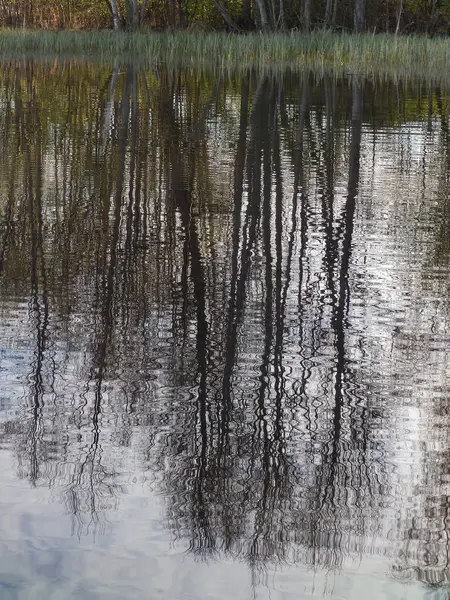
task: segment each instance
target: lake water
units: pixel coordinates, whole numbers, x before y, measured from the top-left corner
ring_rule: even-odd
[[[434,83],[305,73],[250,72],[239,75],[75,62],[27,61],[0,63],[0,599],[133,599],[205,600],[376,599],[440,600],[450,597],[450,102],[448,90]]]

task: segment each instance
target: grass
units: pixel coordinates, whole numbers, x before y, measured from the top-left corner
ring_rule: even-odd
[[[123,59],[150,65],[163,64],[186,66],[223,68],[229,70],[240,70],[250,68],[298,68],[331,69],[351,73],[373,73],[379,75],[425,76],[440,79],[450,79],[450,40],[443,38],[430,39],[424,36],[364,35],[317,33],[306,35],[301,33],[232,35],[224,33],[188,32],[162,33],[119,33],[110,31],[88,32],[42,32],[2,30],[0,34],[0,55],[6,59],[21,56],[52,56],[89,58],[105,60]]]

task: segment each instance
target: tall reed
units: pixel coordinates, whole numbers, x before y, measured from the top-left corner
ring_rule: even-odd
[[[450,41],[444,38],[428,38],[424,36],[364,35],[321,33],[304,34],[297,32],[285,34],[260,34],[234,35],[223,33],[195,32],[155,33],[151,32],[131,33],[106,31],[90,32],[42,32],[2,30],[0,34],[0,55],[6,58],[28,55],[41,56],[58,55],[62,57],[87,57],[104,60],[119,58],[146,64],[173,64],[181,66],[209,67],[231,69],[286,67],[297,68],[334,69],[342,72],[357,73],[375,73],[379,75],[423,75],[445,80],[450,62]]]

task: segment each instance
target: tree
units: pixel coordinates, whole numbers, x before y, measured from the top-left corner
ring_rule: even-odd
[[[123,19],[123,23],[126,29],[137,30],[143,23],[143,22],[147,8],[148,0],[142,0],[140,3],[139,0],[125,0],[125,14]],[[118,7],[117,0],[105,0],[109,11],[112,17],[113,25],[114,30],[119,30],[123,26]]]
[[[255,29],[263,31],[305,30],[351,30],[359,34],[366,30],[391,32],[396,34],[417,32],[446,34],[450,26],[450,0],[344,0],[131,0],[37,0],[0,0],[0,27],[47,29],[70,29],[79,28],[100,29],[106,28],[136,30],[146,25],[160,29],[197,26],[219,29],[226,28],[232,31],[247,31]]]
[[[254,0],[256,1],[256,5],[258,9],[260,24],[262,30],[266,30],[269,29],[269,22],[265,4],[264,0]]]
[[[115,30],[119,30],[121,26],[120,19],[117,4],[117,0],[105,0],[108,8],[111,14],[113,22],[113,26]]]
[[[354,21],[354,29],[356,33],[360,33],[363,31],[365,23],[365,0],[355,0]]]
[[[231,29],[236,31],[240,29],[239,28],[223,5],[220,1],[221,0],[213,0],[214,3],[224,20],[230,28]]]

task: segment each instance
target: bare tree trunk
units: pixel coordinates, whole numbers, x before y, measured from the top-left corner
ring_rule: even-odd
[[[238,31],[240,30],[239,26],[236,24],[227,11],[220,1],[221,0],[213,0],[214,3],[216,7],[222,16],[227,25],[233,30]]]
[[[400,0],[397,15],[397,22],[396,26],[395,35],[396,35],[399,33],[401,17],[402,16],[403,4],[403,0]]]
[[[285,15],[284,6],[284,0],[279,0],[279,24],[282,30],[286,29]]]
[[[269,23],[266,9],[265,5],[264,0],[255,0],[256,4],[257,5],[260,18],[260,25],[262,30],[266,30],[269,29]]]
[[[128,29],[136,30],[138,28],[139,20],[138,0],[126,0],[127,26]]]
[[[427,31],[434,28],[436,23],[436,0],[432,0],[431,3],[431,11],[430,18],[429,22],[427,26]]]
[[[333,29],[335,27],[337,12],[338,0],[327,0],[326,3],[325,13],[324,26],[324,30],[329,28]]]
[[[111,14],[113,20],[113,24],[114,30],[119,30],[121,27],[117,4],[117,0],[105,0],[108,8]]]
[[[336,24],[337,14],[338,4],[338,0],[334,0],[333,6],[332,19],[331,26],[334,28]]]
[[[324,29],[328,29],[329,28],[332,14],[333,2],[333,0],[327,0],[326,3],[325,14],[324,25]]]
[[[251,24],[251,0],[243,0],[242,9],[242,27],[246,28],[250,26]]]
[[[311,0],[304,0],[303,5],[303,23],[304,29],[307,33],[308,32],[310,31],[311,23]]]
[[[275,4],[275,0],[270,0],[270,23],[271,29],[276,29],[277,20],[276,17]]]
[[[139,22],[139,26],[142,27],[144,21],[146,10],[147,10],[148,0],[143,0],[141,7],[140,14]]]
[[[167,27],[172,27],[176,25],[177,16],[176,5],[176,0],[166,0],[165,5],[164,13],[165,25]]]
[[[356,33],[360,33],[364,30],[365,16],[365,0],[355,0],[354,21],[354,29]]]

